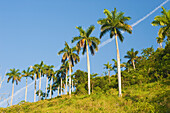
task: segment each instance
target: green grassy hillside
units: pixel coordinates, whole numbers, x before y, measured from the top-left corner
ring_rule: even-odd
[[[128,86],[123,89],[123,97],[121,98],[118,97],[118,93],[116,89],[111,89],[109,90],[105,93],[98,93],[90,95],[73,95],[70,99],[69,96],[65,96],[53,98],[54,99],[43,100],[33,103],[28,102],[16,105],[6,108],[0,108],[0,112],[3,113],[19,113],[17,112],[24,113],[31,112],[38,113],[42,113],[49,112],[47,113],[66,112],[130,112],[128,113],[135,112],[161,112],[163,113],[170,112],[170,84],[170,80],[165,80],[167,81],[149,83],[149,84],[134,85]]]

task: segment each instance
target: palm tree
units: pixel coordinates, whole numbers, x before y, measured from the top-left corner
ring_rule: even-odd
[[[102,25],[101,28],[100,38],[102,38],[102,36],[108,32],[110,33],[110,37],[111,39],[114,35],[115,37],[117,52],[117,63],[118,75],[118,79],[119,93],[119,97],[123,96],[122,95],[121,90],[121,77],[120,62],[120,58],[118,44],[117,38],[118,36],[120,40],[122,43],[124,38],[121,32],[122,30],[128,32],[128,33],[132,33],[132,27],[125,22],[131,19],[130,17],[125,17],[123,12],[117,12],[115,7],[114,11],[110,11],[106,9],[104,11],[105,16],[106,14],[106,18],[98,20],[98,24]]]
[[[69,94],[71,97],[71,67],[74,66],[74,61],[76,63],[80,61],[80,60],[79,56],[75,53],[73,52],[77,51],[76,47],[70,48],[68,44],[67,43],[66,41],[65,44],[65,48],[59,51],[58,54],[58,55],[63,54],[62,59],[63,64],[67,59],[69,63]]]
[[[50,84],[50,98],[52,98],[52,84],[54,80],[55,79],[57,79],[55,77],[56,73],[57,72],[52,69],[50,69],[50,78],[49,76]]]
[[[156,37],[157,41],[158,45],[159,43],[160,48],[164,48],[162,46],[162,44],[164,41],[164,39],[159,37]]]
[[[41,89],[41,77],[43,73],[42,69],[43,71],[43,66],[44,64],[42,60],[40,64],[35,64],[34,66],[38,68],[39,74],[39,80],[40,78],[39,83],[39,100],[41,100],[41,95],[40,97],[41,93],[40,91]]]
[[[67,60],[65,63],[63,63],[61,67],[60,68],[60,69],[64,69],[65,71],[65,84],[66,82],[65,89],[65,93],[67,96],[67,82],[68,80],[67,75],[68,77],[69,64]]]
[[[60,80],[60,90],[61,88],[60,92],[61,90],[60,95],[62,95],[62,91],[63,87],[62,89],[63,83],[62,81],[65,75],[66,75],[65,70],[65,69],[60,67],[59,71],[58,69],[57,72],[57,78],[61,79]]]
[[[135,63],[136,59],[140,58],[137,56],[138,52],[139,51],[134,51],[133,47],[130,51],[127,51],[127,55],[124,56],[124,58],[128,58],[129,59],[128,62],[129,64],[131,62],[133,66],[134,70],[135,68]]]
[[[47,98],[47,90],[48,84],[48,80],[51,74],[51,70],[55,67],[52,65],[44,65],[44,71],[46,75],[47,79],[46,80],[46,86],[45,99]]]
[[[72,86],[71,84],[72,88],[72,92],[74,92],[74,88],[76,79],[75,78],[75,74],[72,74],[72,84],[71,82]]]
[[[92,32],[95,28],[94,26],[90,26],[87,30],[88,31],[83,30],[82,27],[75,27],[79,30],[80,34],[80,35],[76,37],[73,38],[72,43],[75,43],[73,42],[78,41],[77,44],[77,50],[78,54],[80,50],[82,47],[83,49],[82,55],[83,53],[83,56],[86,51],[87,60],[87,64],[88,76],[88,93],[90,96],[90,63],[89,59],[88,46],[92,55],[96,54],[95,53],[94,50],[97,51],[98,51],[98,44],[100,44],[100,40],[98,38],[94,37],[90,37],[90,36]]]
[[[10,69],[10,72],[5,75],[9,76],[7,80],[7,84],[12,78],[12,85],[13,83],[12,91],[11,104],[12,107],[13,96],[14,90],[14,83],[15,81],[17,86],[18,84],[18,80],[19,82],[21,78],[20,77],[21,72],[20,74],[19,69],[15,70],[15,67],[14,69]]]
[[[25,103],[27,100],[27,80],[29,76],[32,80],[33,79],[32,72],[31,74],[30,67],[28,67],[27,71],[25,70],[22,71],[23,75],[22,73],[21,78],[24,77],[26,77],[26,84],[25,97]]]
[[[35,79],[35,83],[34,88],[35,86],[34,91],[34,102],[36,102],[36,82],[39,74],[38,67],[37,69],[36,65],[32,66],[29,67],[33,69],[31,72],[33,77],[35,73],[34,81]]]
[[[111,65],[108,61],[107,64],[104,64],[105,67],[103,68],[106,69],[108,70],[109,81],[109,85],[110,83],[110,71],[113,70],[112,63]]]
[[[155,17],[153,22],[151,24],[154,26],[161,26],[161,28],[159,30],[158,34],[159,38],[158,36],[157,41],[160,45],[162,47],[161,45],[166,36],[167,36],[167,39],[169,42],[170,38],[170,10],[165,10],[163,6],[161,7],[163,11],[162,12],[161,11],[162,15],[159,15]]]

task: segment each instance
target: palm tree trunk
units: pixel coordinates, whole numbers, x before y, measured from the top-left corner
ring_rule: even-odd
[[[160,43],[160,48],[164,48],[162,46],[162,43]]]
[[[109,85],[110,83],[110,70],[108,68],[108,72],[109,80]]]
[[[135,66],[134,59],[132,62],[134,70],[135,70]]]
[[[53,75],[50,82],[50,98],[52,98],[52,87]]]
[[[93,82],[92,84],[92,95],[93,93]]]
[[[66,68],[66,89],[65,87],[66,91],[65,92],[67,96],[67,73],[68,73]]]
[[[74,91],[73,86],[73,79],[72,82],[72,92],[74,92],[73,89]]]
[[[58,86],[58,97],[59,95],[59,84]]]
[[[62,95],[62,77],[60,78],[61,82],[61,91],[60,95]]]
[[[46,84],[46,88],[45,99],[47,99],[47,93],[48,81],[48,77],[47,75]]]
[[[122,97],[121,88],[121,76],[120,63],[120,56],[119,51],[117,37],[117,33],[115,36],[116,45],[117,51],[117,63],[118,77],[118,81],[119,93],[119,97]]]
[[[69,94],[71,98],[71,59],[69,57]]]
[[[34,103],[36,100],[36,79],[37,75],[35,75],[35,83],[34,96]]]
[[[87,58],[87,63],[88,75],[88,93],[90,96],[90,64],[89,57],[88,48],[88,44],[86,40],[86,52],[87,56],[86,54]]]
[[[42,93],[40,93],[41,87],[41,69],[40,71],[40,75],[39,79],[40,77],[39,84],[39,100],[41,100],[40,94]]]
[[[27,99],[27,76],[26,79],[26,84],[25,97],[25,103]]]
[[[11,102],[11,107],[12,105],[13,98],[14,88],[14,83],[13,81],[12,93]]]

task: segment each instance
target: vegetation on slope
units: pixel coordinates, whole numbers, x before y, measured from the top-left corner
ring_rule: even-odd
[[[7,108],[0,108],[0,112],[5,113],[11,112],[13,113],[24,112],[22,113],[31,112],[36,112],[40,113],[49,112],[51,113],[56,112],[130,112],[165,112],[170,112],[170,85],[170,80],[161,80],[163,81],[153,82],[153,83],[137,85],[137,84],[126,87],[123,90],[123,94],[122,98],[117,97],[118,93],[118,91],[117,90],[112,88],[105,93],[99,92],[96,93],[91,95],[75,95],[70,98],[69,96],[64,96],[53,98],[54,99],[43,100],[33,103],[28,102],[24,103],[20,103],[17,105],[12,106]]]

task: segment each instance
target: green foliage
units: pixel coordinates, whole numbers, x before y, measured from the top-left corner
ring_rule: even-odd
[[[33,103],[28,103],[30,102],[23,103],[20,105],[16,105],[6,108],[0,108],[0,112],[9,113],[27,113],[31,112],[35,113],[39,113],[50,112],[48,113],[57,112],[93,112],[91,113],[100,112],[117,112],[126,113],[155,112],[161,112],[163,113],[170,112],[169,106],[170,96],[170,88],[169,86],[170,80],[164,79],[162,81],[150,83],[149,84],[143,83],[140,85],[134,84],[136,85],[126,86],[123,90],[123,94],[122,98],[119,98],[117,89],[112,88],[105,93],[100,92],[90,95],[72,95],[72,99],[68,96],[62,96],[59,98],[55,98],[47,100],[43,100]]]

